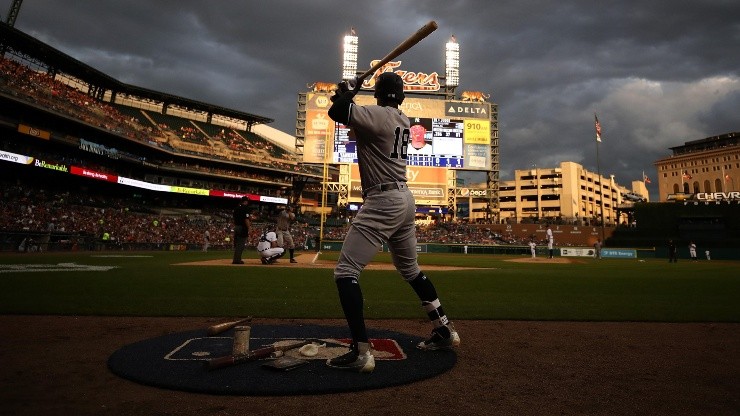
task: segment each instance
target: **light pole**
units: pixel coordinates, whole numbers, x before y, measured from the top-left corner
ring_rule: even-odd
[[[535,199],[536,207],[536,220],[538,224],[539,222],[541,217],[540,212],[540,203],[539,205],[540,195],[539,176],[538,169],[536,164],[533,164],[535,178],[536,194],[536,201]]]

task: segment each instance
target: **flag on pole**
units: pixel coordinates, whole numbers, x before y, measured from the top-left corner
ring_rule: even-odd
[[[692,176],[687,172],[689,171],[684,171],[682,178],[687,180],[691,180],[692,178]]]
[[[596,114],[595,115],[595,122],[596,140],[597,142],[601,142],[601,127],[600,123]]]
[[[643,182],[646,184],[650,184],[651,182],[649,178],[645,175],[644,170],[642,174],[643,176]]]

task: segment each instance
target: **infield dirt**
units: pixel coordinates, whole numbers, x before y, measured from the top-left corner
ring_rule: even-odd
[[[276,397],[215,396],[159,389],[122,379],[111,373],[106,364],[110,355],[124,345],[170,333],[208,327],[224,318],[172,318],[56,316],[5,316],[0,316],[0,358],[4,364],[0,368],[2,414],[18,416],[57,415],[196,415],[215,416],[238,415],[401,415],[427,413],[427,409],[445,409],[438,414],[463,415],[737,415],[740,408],[740,324],[693,324],[492,321],[463,320],[454,322],[463,339],[454,369],[433,378],[397,387],[340,394]],[[429,323],[419,320],[369,320],[367,326],[423,336],[429,331]],[[295,324],[346,325],[343,320],[255,320],[252,324]]]

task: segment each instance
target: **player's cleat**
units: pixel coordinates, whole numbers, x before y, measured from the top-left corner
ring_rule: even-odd
[[[269,264],[266,258],[265,257],[261,257],[261,262],[264,266],[265,265]]]
[[[244,264],[244,261],[238,260],[240,261],[232,261],[232,264]]]
[[[373,371],[375,367],[375,361],[373,356],[370,351],[370,344],[366,343],[358,343],[358,347],[351,346],[349,352],[341,356],[327,360],[326,365],[332,368],[362,373],[369,373]]]
[[[293,257],[291,260],[290,258],[290,263],[298,263],[297,260],[296,261]]]
[[[460,338],[458,334],[455,330],[451,323],[443,327],[436,328],[432,331],[432,335],[427,340],[420,342],[417,346],[418,349],[425,350],[449,350],[459,346],[460,344]],[[448,331],[450,335],[446,335]]]

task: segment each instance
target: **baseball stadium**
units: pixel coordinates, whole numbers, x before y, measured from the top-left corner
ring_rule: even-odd
[[[123,82],[4,22],[0,27],[3,54],[0,66],[0,184],[0,326],[4,414],[226,415],[231,414],[403,414],[433,407],[445,414],[644,414],[731,415],[740,410],[740,249],[738,203],[687,199],[652,204],[615,185],[609,194],[608,211],[591,197],[567,215],[538,206],[525,218],[505,201],[527,200],[514,192],[520,181],[533,181],[528,169],[502,187],[499,145],[499,106],[488,93],[461,89],[458,42],[453,36],[444,46],[442,68],[421,69],[395,56],[362,81],[355,99],[357,105],[372,105],[375,79],[385,71],[401,75],[406,98],[400,108],[412,121],[407,160],[408,187],[415,197],[418,264],[434,280],[462,342],[454,350],[424,351],[415,347],[431,330],[427,316],[397,272],[386,244],[363,272],[364,312],[378,365],[372,375],[333,371],[323,364],[348,345],[349,337],[332,275],[348,230],[364,201],[354,132],[328,115],[337,82],[307,79],[305,90],[297,91],[295,133],[287,134],[271,127],[273,118]],[[262,234],[274,229],[276,215],[288,205],[296,210],[291,228],[296,262],[283,258],[266,265],[256,248]],[[252,222],[242,263],[233,262],[235,231],[233,212],[243,198],[249,201]],[[358,58],[358,36],[352,31],[343,37],[342,80],[348,81],[363,73],[366,64]],[[565,164],[543,176],[549,186],[563,188],[563,170],[578,168]],[[471,172],[486,178],[477,186],[461,179]],[[548,256],[547,232],[554,233],[554,256]],[[678,247],[677,262],[670,262],[669,239]],[[689,244],[696,242],[700,256],[689,255]],[[556,199],[576,198],[565,192]]]

